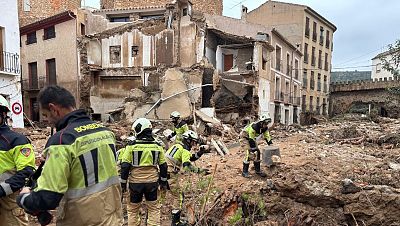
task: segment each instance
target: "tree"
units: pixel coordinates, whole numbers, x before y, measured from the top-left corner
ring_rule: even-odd
[[[388,55],[384,55],[380,57],[381,62],[382,60],[383,69],[384,69],[390,72],[395,76],[400,76],[400,39],[399,39],[393,44],[389,44],[388,47],[389,50],[387,51],[389,52],[391,57],[385,57]]]

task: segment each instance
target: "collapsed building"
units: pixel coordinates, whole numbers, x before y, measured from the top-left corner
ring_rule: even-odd
[[[145,116],[152,119],[168,119],[171,111],[178,110],[185,117],[191,117],[196,109],[205,112],[211,117],[215,116],[225,122],[234,122],[244,116],[270,112],[273,121],[285,124],[298,123],[301,91],[301,72],[301,52],[273,27],[249,23],[245,20],[201,13],[190,1],[180,0],[160,6],[144,6],[125,8],[92,10],[86,9],[66,12],[24,27],[22,40],[28,40],[32,34],[42,28],[45,33],[53,34],[52,38],[29,45],[22,49],[23,68],[28,68],[22,75],[26,81],[25,95],[30,95],[30,103],[25,103],[29,116],[35,116],[34,120],[40,120],[33,93],[46,84],[73,84],[71,90],[78,101],[79,106],[88,110],[96,120],[117,120],[125,117],[131,123],[135,118]],[[31,58],[29,48],[46,49],[46,45],[51,45],[52,52],[58,53],[57,57],[49,55],[39,60]],[[72,36],[76,43],[62,41],[67,27],[67,23],[77,31]],[[28,67],[33,65],[30,61],[45,61],[47,66],[36,72]],[[61,66],[63,55],[69,58],[68,62],[74,67]],[[54,43],[60,46],[71,51],[59,52]],[[54,62],[53,70],[47,65],[52,58]],[[35,89],[29,89],[33,83]]]
[[[79,39],[81,99],[81,105],[93,108],[96,117],[105,119],[117,112],[121,113],[130,121],[138,117],[145,116],[156,119],[167,119],[173,110],[180,110],[184,118],[193,115],[193,109],[211,108],[211,117],[215,113],[222,121],[231,122],[246,114],[255,114],[270,112],[287,117],[276,117],[277,121],[284,123],[296,123],[300,111],[293,109],[296,103],[293,93],[300,98],[300,89],[293,90],[295,80],[290,77],[290,72],[284,74],[289,78],[286,83],[278,81],[279,88],[275,85],[276,79],[271,77],[271,59],[274,48],[271,44],[272,37],[286,44],[293,54],[287,62],[290,68],[295,57],[298,62],[303,55],[276,30],[260,25],[250,24],[245,21],[222,16],[202,14],[195,10],[189,1],[179,1],[174,4],[168,4],[163,8],[157,7],[97,10],[92,13],[108,18],[116,18],[118,14],[129,15],[131,22],[120,22],[120,26],[87,35]],[[272,98],[278,91],[280,96],[276,101]],[[277,100],[282,109],[275,110]],[[292,112],[289,117],[289,108]]]

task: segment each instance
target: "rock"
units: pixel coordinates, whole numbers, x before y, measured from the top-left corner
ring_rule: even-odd
[[[342,181],[342,186],[341,193],[344,194],[349,194],[356,193],[361,191],[361,188],[355,185],[353,181],[350,179],[347,178]]]
[[[395,163],[391,162],[390,161],[389,166],[392,170],[399,171],[400,169],[400,164]]]

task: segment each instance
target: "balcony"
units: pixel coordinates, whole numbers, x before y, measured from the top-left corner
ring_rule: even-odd
[[[45,77],[41,77],[36,81],[31,80],[33,81],[26,80],[26,79],[22,81],[22,90],[25,91],[38,91],[44,87],[45,85],[46,87],[46,79]]]
[[[310,32],[310,28],[308,27],[306,27],[305,32],[305,37],[309,38]]]
[[[19,59],[19,55],[15,53],[12,53],[3,51],[0,55],[0,72],[11,73],[16,74],[20,74],[20,68]]]
[[[317,41],[317,33],[315,32],[313,32],[312,39],[313,41]]]
[[[308,64],[309,55],[306,51],[306,53],[304,53],[304,63]]]
[[[289,96],[290,95],[283,92],[281,92],[281,101],[282,101],[286,104],[288,104],[290,100]]]
[[[326,42],[326,44],[325,45],[328,50],[330,46],[330,41],[327,37]]]
[[[274,68],[278,71],[281,71],[281,60],[277,60],[276,63],[276,68]]]
[[[276,91],[275,94],[274,100],[277,101],[281,101],[281,97],[280,94],[282,94],[278,91]]]
[[[292,96],[291,98],[291,102],[293,105],[300,106],[300,97],[298,97]]]

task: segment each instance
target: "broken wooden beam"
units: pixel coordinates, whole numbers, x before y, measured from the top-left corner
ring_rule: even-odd
[[[224,153],[221,149],[216,141],[212,138],[211,140],[211,144],[215,147],[216,151],[223,157],[224,157]]]
[[[229,154],[230,153],[228,148],[226,146],[223,141],[219,140],[216,141],[217,143],[225,154]]]

